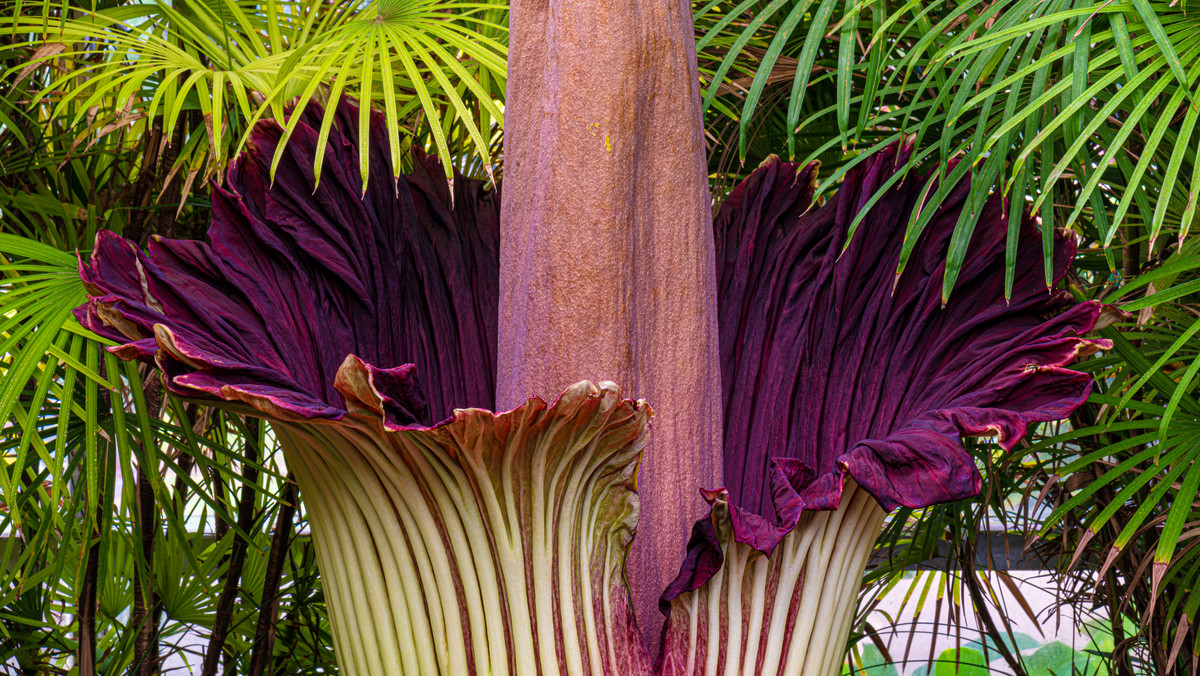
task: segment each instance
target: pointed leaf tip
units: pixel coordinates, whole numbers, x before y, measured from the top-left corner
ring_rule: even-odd
[[[1112,563],[1116,562],[1118,556],[1121,556],[1121,549],[1116,546],[1112,546],[1109,550],[1109,555],[1104,557],[1104,562],[1103,566],[1100,566],[1100,571],[1096,576],[1098,585],[1100,580],[1104,579],[1104,574],[1109,572],[1109,568],[1112,568]]]
[[[1093,530],[1089,529],[1085,529],[1083,534],[1067,567],[1068,572],[1072,570],[1086,549],[1087,544],[1091,541],[1097,533]],[[1110,557],[1112,556],[1112,552],[1110,552]]]

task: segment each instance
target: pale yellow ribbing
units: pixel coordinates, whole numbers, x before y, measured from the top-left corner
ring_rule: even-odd
[[[686,634],[691,648],[681,673],[670,672],[662,676],[717,676],[720,663],[726,665],[720,676],[838,676],[842,667],[845,643],[852,623],[859,585],[885,514],[877,502],[851,481],[847,481],[838,510],[806,513],[768,558],[744,544],[733,542],[727,504],[719,503],[714,509],[714,524],[724,557],[722,568],[703,586],[674,599],[669,623],[676,636]],[[708,633],[703,655],[697,645],[697,630],[702,618]],[[793,603],[799,603],[790,635],[787,629],[789,611]],[[766,610],[768,592],[774,596],[771,610]],[[772,582],[777,586],[772,593],[768,589]]]
[[[584,383],[569,390],[554,408],[535,405],[501,416],[475,410],[459,411],[454,422],[429,430],[387,432],[377,420],[357,413],[333,424],[274,423],[290,467],[294,469],[312,526],[341,672],[347,676],[466,674],[505,676],[614,673],[619,665],[646,659],[639,641],[613,649],[614,640],[627,641],[634,631],[626,613],[610,616],[628,604],[623,572],[629,539],[636,526],[637,500],[632,484],[651,412],[643,403],[621,400],[615,386]]]

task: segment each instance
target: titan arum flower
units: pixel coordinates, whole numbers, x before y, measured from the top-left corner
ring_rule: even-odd
[[[977,495],[981,479],[961,437],[987,435],[1011,449],[1035,423],[1063,418],[1086,400],[1091,380],[1065,366],[1105,344],[1085,338],[1100,310],[1042,287],[1035,224],[1025,222],[1012,299],[1003,298],[1004,208],[990,201],[969,250],[957,290],[941,307],[941,263],[967,187],[954,189],[924,233],[903,276],[893,278],[905,226],[927,182],[914,175],[888,191],[846,249],[847,227],[906,151],[893,146],[849,173],[835,199],[820,207],[811,202],[815,169],[771,160],[732,193],[716,221],[725,488],[702,487],[712,513],[695,526],[683,568],[661,597],[668,619],[655,668],[636,625],[625,563],[639,520],[638,468],[652,413],[646,402],[623,399],[613,382],[574,384],[550,406],[535,398],[506,413],[494,413],[498,280],[498,198],[483,183],[458,177],[450,189],[436,160],[417,154],[415,173],[392,183],[381,115],[373,115],[369,187],[362,198],[356,146],[357,109],[344,102],[330,137],[319,188],[310,170],[320,116],[309,113],[297,128],[272,185],[268,171],[281,131],[263,123],[214,196],[209,243],[154,239],[147,250],[102,231],[82,276],[92,297],[78,316],[93,331],[118,341],[117,356],[156,364],[171,393],[269,420],[299,483],[313,529],[340,666],[346,674],[838,674],[859,583],[885,513],[899,505],[918,507]],[[1069,236],[1057,237],[1055,275],[1065,275],[1075,250]]]

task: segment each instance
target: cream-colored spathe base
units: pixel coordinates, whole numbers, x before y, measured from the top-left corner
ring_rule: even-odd
[[[504,415],[478,410],[456,411],[454,422],[427,430],[387,432],[374,420],[358,415],[326,424],[274,423],[290,468],[295,472],[313,531],[341,673],[351,676],[435,675],[648,674],[647,656],[636,633],[623,572],[638,513],[634,478],[651,411],[643,402],[622,401],[614,384],[579,383],[568,390],[552,408],[537,400]]]
[[[385,431],[378,420],[359,413],[333,423],[275,422],[274,427],[299,484],[313,531],[340,671],[348,676],[460,674],[530,676],[552,674],[648,676],[651,671],[644,645],[635,626],[625,576],[627,553],[637,525],[636,471],[651,412],[643,402],[622,401],[614,384],[572,386],[551,408],[537,400],[503,415],[477,410],[456,411],[453,422],[430,429]],[[724,556],[724,564],[705,585],[673,600],[661,674],[728,676],[838,676],[861,579],[884,514],[872,497],[848,481],[838,510],[807,513],[768,557],[732,539],[727,502],[713,503],[713,522]]]
[[[769,558],[745,544],[732,542],[727,503],[718,501],[713,507],[714,526],[725,557],[723,566],[705,585],[672,601],[662,672],[663,676],[837,676],[841,669],[861,580],[885,514],[876,501],[849,479],[837,511],[805,512],[796,528],[783,539]]]

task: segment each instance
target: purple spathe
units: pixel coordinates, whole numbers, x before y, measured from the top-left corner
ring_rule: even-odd
[[[268,170],[282,131],[276,124],[259,124],[245,152],[230,168],[225,187],[213,187],[213,219],[207,242],[151,238],[146,254],[109,231],[99,232],[90,263],[79,267],[92,299],[76,313],[83,324],[98,334],[125,343],[113,350],[124,359],[156,360],[167,388],[176,394],[244,401],[273,417],[296,420],[340,419],[348,409],[334,382],[344,359],[352,354],[371,370],[381,391],[405,392],[390,399],[383,418],[393,425],[427,424],[447,417],[455,407],[493,407],[500,195],[480,181],[457,177],[453,203],[438,160],[415,152],[415,171],[393,183],[383,115],[371,113],[370,182],[364,196],[358,169],[358,107],[343,101],[329,137],[322,177],[315,191],[312,164],[320,120],[320,111],[307,111],[289,141],[272,186]]]
[[[962,443],[962,436],[996,436],[1001,447],[1012,449],[1034,423],[1064,419],[1088,398],[1091,377],[1065,368],[1078,357],[1110,346],[1106,341],[1081,337],[1093,328],[1101,308],[1097,302],[1076,304],[1067,292],[1046,290],[1042,275],[1041,235],[1031,217],[1022,222],[1012,299],[1003,297],[1006,205],[998,196],[987,201],[967,251],[954,294],[942,308],[942,279],[949,242],[969,189],[969,180],[952,188],[920,237],[902,275],[895,276],[907,224],[933,175],[913,175],[891,187],[866,216],[847,247],[847,229],[869,199],[907,159],[909,149],[893,145],[848,172],[835,197],[823,206],[813,204],[816,167],[768,161],[733,191],[716,219],[724,412],[724,489],[704,492],[709,501],[728,499],[733,538],[768,555],[807,510],[836,509],[846,477],[851,477],[887,511],[901,505],[916,508],[978,495],[982,478]],[[664,602],[701,585],[722,565],[722,555],[709,519],[696,524],[681,573],[664,594]],[[1076,251],[1071,234],[1055,233],[1054,282],[1065,276]]]

